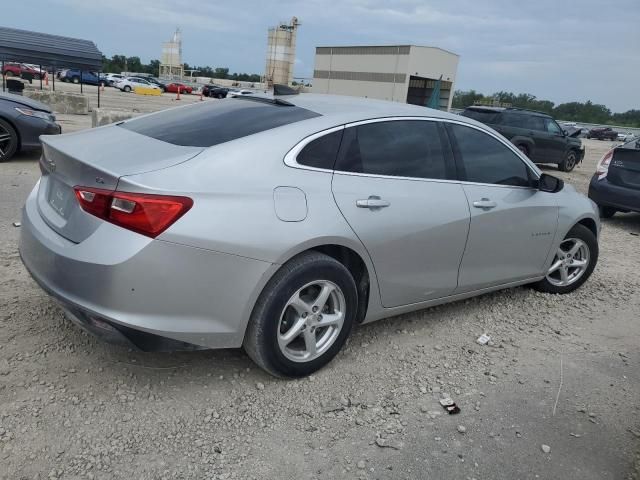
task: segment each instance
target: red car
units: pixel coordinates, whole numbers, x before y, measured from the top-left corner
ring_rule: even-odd
[[[186,85],[179,83],[171,83],[166,85],[166,87],[165,91],[169,93],[177,93],[179,88],[181,94],[182,93],[191,94],[193,89],[190,87]]]
[[[47,76],[47,73],[38,69],[36,69],[30,66],[23,64],[8,63],[4,65],[4,68],[2,73],[8,77],[21,77],[25,74],[30,75],[35,79],[40,79],[41,73],[44,80]]]

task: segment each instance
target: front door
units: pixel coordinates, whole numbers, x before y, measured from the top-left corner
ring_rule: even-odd
[[[541,275],[555,235],[558,221],[558,207],[555,194],[538,191],[534,186],[536,181],[535,174],[526,163],[505,144],[487,133],[478,129],[452,123],[449,127],[454,141],[454,148],[471,214],[470,228],[466,249],[461,263],[457,293],[467,292],[535,277]]]
[[[335,169],[332,186],[335,200],[342,213],[371,256],[378,280],[383,307],[393,307],[421,302],[451,294],[457,287],[458,270],[463,253],[469,226],[469,210],[462,186],[455,179],[455,166],[449,150],[443,150],[444,129],[435,122],[424,120],[388,120],[371,122],[346,128]]]

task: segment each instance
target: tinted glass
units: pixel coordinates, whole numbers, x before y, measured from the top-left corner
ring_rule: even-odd
[[[562,132],[560,128],[553,119],[545,118],[544,121],[546,128],[546,130],[550,133],[557,134],[561,134]]]
[[[525,129],[542,131],[546,129],[542,118],[537,116],[530,115],[523,113],[505,112],[502,116],[501,124],[508,126]]]
[[[453,174],[448,170],[437,123],[429,121],[387,121],[367,124],[347,129],[343,139],[343,147],[336,170],[379,175],[441,179],[451,178]]]
[[[467,109],[461,113],[461,115],[481,122],[486,124],[489,123],[497,123],[500,113],[496,111],[484,110]]]
[[[343,129],[323,136],[312,141],[304,147],[304,148],[298,155],[296,159],[298,164],[312,167],[333,170],[342,137]]]
[[[245,99],[232,99],[216,102],[201,102],[187,108],[165,110],[152,115],[131,120],[120,125],[119,127],[172,144],[185,146],[208,147],[292,123],[320,116],[318,113],[295,106],[279,106],[271,103]]]
[[[466,126],[451,124],[450,127],[453,132],[456,141],[458,152],[462,160],[465,173],[465,180],[472,182],[503,185],[530,186],[529,170],[525,163],[503,144],[488,134]]]

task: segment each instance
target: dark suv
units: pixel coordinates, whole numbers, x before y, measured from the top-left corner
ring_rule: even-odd
[[[493,128],[504,136],[533,161],[537,163],[550,163],[557,164],[560,170],[571,171],[584,158],[584,150],[580,139],[566,133],[553,118],[544,113],[521,109],[510,108],[473,106],[465,109],[461,115],[481,122]]]

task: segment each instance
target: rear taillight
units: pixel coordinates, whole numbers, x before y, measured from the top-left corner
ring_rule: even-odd
[[[113,191],[88,187],[74,186],[76,196],[82,209],[95,216],[111,223],[150,237],[155,238],[174,223],[192,207],[193,201],[189,197],[132,193]]]
[[[598,175],[598,179],[600,180],[606,177],[608,172],[609,165],[612,159],[613,155],[613,149],[604,155],[598,163],[597,166],[596,172]]]

